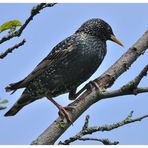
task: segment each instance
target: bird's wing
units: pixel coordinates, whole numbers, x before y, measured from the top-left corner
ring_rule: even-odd
[[[75,44],[73,44],[75,41],[75,36],[71,36],[61,42],[56,46],[53,49],[48,55],[48,56],[41,61],[36,67],[26,78],[21,81],[20,87],[24,87],[31,81],[39,75],[44,72],[47,67],[48,67],[48,68],[61,62],[61,60],[62,60],[68,56],[73,50],[74,48],[75,50]]]

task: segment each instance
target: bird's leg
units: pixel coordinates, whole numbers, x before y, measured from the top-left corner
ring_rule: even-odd
[[[74,100],[82,93],[86,90],[92,91],[92,88],[94,85],[95,89],[100,89],[98,84],[96,84],[98,83],[94,81],[90,81],[89,83],[84,86],[81,90],[76,93],[76,89],[71,90],[69,93],[69,98],[70,100]]]
[[[59,115],[62,116],[61,118],[65,117],[67,120],[67,121],[72,123],[72,122],[69,115],[68,111],[71,110],[71,107],[63,107],[50,97],[47,97],[47,99],[51,101],[59,110]]]
[[[92,86],[93,86],[97,89],[100,89],[98,83],[94,80],[95,81],[91,81],[87,84],[91,86],[89,86],[92,90]]]
[[[74,89],[70,91],[69,94],[69,99],[71,100],[75,100],[78,96],[77,92],[76,94],[76,89]]]
[[[97,91],[98,89],[100,94],[104,92],[105,92],[105,88],[100,88],[97,82],[94,80],[95,81],[91,81],[87,84],[88,86],[87,90],[93,91],[92,90],[93,85]]]
[[[74,100],[83,92],[85,92],[83,91],[87,88],[83,87],[81,90],[76,93],[76,89],[71,90],[69,93],[69,98],[70,100]]]

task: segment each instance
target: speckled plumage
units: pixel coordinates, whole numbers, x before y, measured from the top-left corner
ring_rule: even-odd
[[[46,70],[30,83],[25,91],[25,93],[31,94],[33,97],[36,96],[44,97],[47,92],[51,93],[51,97],[55,97],[59,95],[70,91],[76,88],[82,83],[90,77],[96,70],[102,61],[105,55],[106,51],[105,43],[93,37],[86,34],[80,33],[78,33],[71,36],[67,39],[65,40],[55,47],[55,51],[60,48],[62,43],[63,50],[64,48],[66,53],[66,54],[62,53],[62,57],[58,58],[55,62],[48,66]],[[64,45],[68,47],[65,48]]]
[[[38,64],[31,74],[30,74],[24,79],[16,83],[10,84],[5,90],[10,91],[15,90],[26,87],[20,98],[16,103],[4,116],[8,116],[16,114],[21,108],[30,103],[38,99],[49,96],[51,97],[55,97],[62,94],[76,90],[78,86],[89,78],[97,69],[103,60],[106,54],[106,40],[110,39],[110,34],[114,35],[111,28],[107,23],[100,19],[91,19],[86,22],[72,35],[56,45],[46,58]]]

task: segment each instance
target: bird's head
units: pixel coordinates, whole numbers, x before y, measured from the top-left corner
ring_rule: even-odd
[[[123,46],[123,45],[115,36],[112,30],[111,26],[104,21],[100,19],[94,18],[95,19],[91,19],[87,21],[83,24],[81,26],[76,32],[76,33],[83,32],[89,34],[93,36],[95,36],[104,41],[110,40],[114,42],[115,42],[121,46]]]

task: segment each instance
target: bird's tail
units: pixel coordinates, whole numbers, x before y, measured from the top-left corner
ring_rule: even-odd
[[[14,91],[11,93],[13,93],[19,88],[21,88],[20,85],[23,81],[24,80],[14,83],[10,84],[5,88],[6,92],[9,92]]]
[[[22,96],[20,98],[12,107],[4,116],[13,116],[19,112],[23,107],[31,103],[37,99],[33,99],[32,97],[32,99],[27,95],[22,94]]]
[[[19,112],[24,106],[25,105],[20,105],[16,103],[13,105],[13,107],[3,116],[14,116],[14,115],[18,113],[16,112]]]

